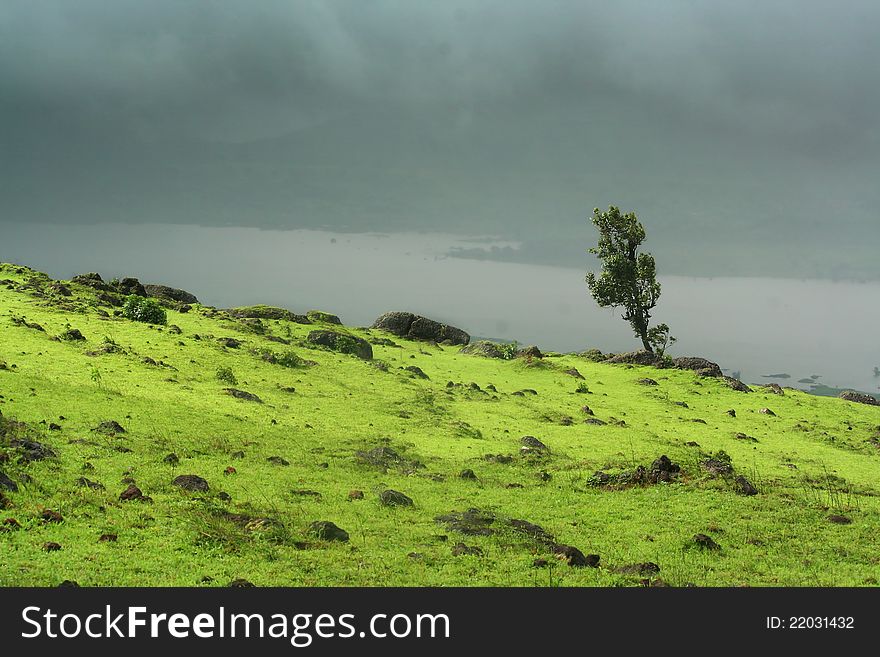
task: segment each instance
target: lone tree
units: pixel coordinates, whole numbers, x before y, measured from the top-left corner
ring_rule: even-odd
[[[591,272],[586,274],[586,281],[591,294],[600,307],[624,307],[622,318],[630,323],[636,337],[640,339],[647,352],[662,355],[667,347],[675,342],[675,338],[669,335],[669,328],[665,323],[650,328],[651,310],[656,306],[662,288],[656,279],[655,260],[651,254],[638,251],[647,236],[635,213],[621,214],[619,208],[611,205],[606,213],[596,208],[591,219],[599,232],[598,246],[589,250],[602,261],[602,271],[598,276]]]

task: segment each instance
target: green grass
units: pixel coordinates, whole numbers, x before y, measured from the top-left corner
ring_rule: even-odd
[[[18,492],[4,491],[8,506],[0,518],[14,518],[22,527],[0,533],[0,585],[53,586],[66,579],[85,585],[218,586],[240,577],[262,586],[422,585],[583,586],[639,585],[642,576],[615,572],[621,566],[648,561],[660,565],[659,578],[672,585],[875,586],[880,578],[878,482],[880,478],[880,409],[788,390],[783,395],[734,392],[722,380],[698,378],[692,372],[595,363],[574,355],[549,354],[542,360],[498,360],[460,354],[459,348],[405,340],[377,331],[347,327],[343,330],[373,343],[374,362],[309,346],[305,338],[316,326],[264,318],[265,334],[223,313],[196,305],[187,314],[168,308],[168,326],[159,327],[115,317],[90,289],[70,283],[71,297],[49,289],[50,280],[23,267],[0,265],[0,289],[0,404],[6,436],[0,439],[0,469],[20,485]],[[613,490],[589,485],[597,469],[615,473],[650,463],[664,453],[683,469],[672,482]],[[548,546],[504,527],[510,517],[536,523],[562,543],[602,557],[598,568],[574,568],[556,558]],[[491,536],[462,536],[435,522],[435,517],[475,506],[498,516]],[[759,495],[741,496],[731,480],[709,476],[699,461],[720,449],[731,456],[734,467],[760,490]],[[385,445],[425,467],[381,469],[359,461],[355,453]],[[10,440],[25,434],[51,447],[57,457],[22,464]],[[308,534],[310,523],[330,520],[350,533],[349,543],[325,543]],[[208,493],[189,493],[170,484],[179,474],[197,474],[210,482]],[[551,448],[548,457],[520,457],[520,438],[532,434]],[[415,500],[412,507],[382,507],[378,493],[391,487]],[[118,500],[130,477],[152,502]],[[93,430],[106,419],[118,421],[127,432],[111,437]],[[722,550],[702,551],[691,540],[698,532],[712,536]],[[480,547],[483,556],[452,556],[453,544]],[[263,403],[235,399],[223,390],[232,387],[257,395]],[[584,377],[589,393],[576,392],[581,381],[563,372],[574,366]],[[80,330],[86,341],[53,339],[71,328]],[[586,403],[606,425],[584,424]],[[62,523],[43,522],[44,508],[61,512]],[[81,476],[104,485],[103,491],[76,485]],[[512,455],[510,464],[486,461],[486,454]],[[292,355],[281,363],[263,358],[265,351]],[[239,348],[221,347],[216,338],[240,339]],[[846,515],[852,524],[831,523],[829,514]],[[430,379],[415,378],[407,366],[420,367]],[[458,478],[464,469],[474,470],[477,481]],[[117,534],[116,542],[98,542],[101,534]],[[163,461],[170,452],[180,457],[177,466]],[[365,499],[349,500],[351,490],[363,490]],[[288,467],[266,461],[275,455],[288,461]],[[636,383],[647,376],[659,382],[656,387]],[[61,550],[45,552],[46,542],[60,543]],[[12,319],[42,325],[44,333]],[[758,442],[735,439],[740,431]],[[538,395],[511,393],[530,388]],[[776,417],[758,412],[768,406]]]

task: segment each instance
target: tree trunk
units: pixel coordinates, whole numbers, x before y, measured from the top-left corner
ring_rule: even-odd
[[[646,331],[640,331],[641,335],[640,335],[645,351],[652,354],[654,353],[652,348],[648,341]]]

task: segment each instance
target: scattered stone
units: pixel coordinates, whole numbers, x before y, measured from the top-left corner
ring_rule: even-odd
[[[228,588],[255,588],[255,585],[247,579],[238,578],[229,582],[227,585]]]
[[[71,580],[65,580],[58,584],[57,588],[81,588],[77,581]]]
[[[263,403],[262,399],[255,394],[234,388],[224,388],[223,391],[234,398],[257,403]]]
[[[115,435],[125,433],[127,432],[119,423],[114,420],[108,420],[100,423],[93,431],[107,435]]]
[[[614,572],[620,574],[646,576],[654,575],[660,572],[660,566],[653,562],[644,562],[625,565],[610,569]]]
[[[332,522],[328,521],[316,521],[310,524],[310,533],[314,535],[321,540],[330,541],[349,542],[349,534]]]
[[[586,378],[575,368],[569,368],[571,369],[564,370],[563,374],[564,373],[577,379],[583,380]]]
[[[485,536],[492,535],[494,531],[491,526],[495,521],[495,515],[489,511],[485,511],[475,508],[470,508],[463,512],[452,512],[448,514],[436,517],[435,521],[440,524],[445,525],[448,531],[454,532],[470,536]]]
[[[351,490],[348,494],[348,500],[360,500],[364,499],[364,492],[361,490],[354,489],[356,490]]]
[[[693,543],[699,548],[705,550],[716,551],[721,549],[719,545],[709,536],[705,534],[695,534],[692,539]]]
[[[573,419],[569,416],[562,416],[559,421],[560,425],[565,426],[569,426],[573,425]]]
[[[523,436],[521,439],[521,453],[526,454],[534,452],[549,452],[549,448],[542,442],[533,436]]]
[[[203,478],[197,475],[188,474],[178,476],[172,481],[172,485],[176,486],[191,492],[207,492],[209,488],[208,482]]]
[[[459,478],[467,480],[477,480],[477,476],[472,469],[465,469],[460,472]]]
[[[726,413],[727,415],[734,418],[736,417],[736,412],[734,409],[730,409],[726,411]]]
[[[589,416],[593,416],[594,414],[593,410],[588,406],[585,405],[581,407],[581,411],[585,414]]]
[[[508,464],[513,462],[513,457],[508,455],[500,454],[487,454],[482,458],[489,462],[500,464]]]
[[[80,487],[89,488],[93,490],[104,490],[105,486],[98,482],[92,481],[85,477],[80,477],[76,480],[76,484]]]
[[[237,349],[241,346],[242,342],[237,339],[229,337],[222,337],[217,339],[217,341],[221,346],[232,349]]]
[[[585,567],[598,568],[600,560],[600,556],[595,554],[586,555],[577,548],[569,545],[558,544],[554,546],[553,550],[559,559],[565,561],[570,567]]]
[[[731,475],[734,470],[729,458],[725,453],[721,452],[715,456],[707,458],[700,462],[700,467],[713,476],[724,476]]]
[[[417,460],[406,459],[402,456],[391,447],[384,446],[380,446],[367,451],[357,451],[355,454],[356,459],[361,462],[379,468],[384,472],[390,469],[398,469],[404,472],[410,473],[425,466]]]
[[[620,354],[608,357],[604,362],[614,364],[626,364],[652,366],[659,368],[663,368],[668,366],[664,358],[653,353],[642,350],[638,351]]]
[[[63,518],[61,514],[57,511],[49,509],[46,509],[42,511],[41,517],[44,522],[52,522],[59,523],[63,522]]]
[[[760,387],[766,392],[779,395],[785,395],[783,388],[779,384],[773,383],[764,384]]]
[[[388,312],[376,319],[371,328],[385,330],[399,337],[414,339],[429,340],[439,343],[447,342],[452,345],[465,345],[469,343],[470,337],[465,331],[415,314],[404,312]]]
[[[233,453],[229,456],[233,459],[244,459],[245,457],[245,452],[243,451],[237,451]]]
[[[59,338],[63,340],[70,341],[85,341],[86,339],[80,331],[80,330],[74,328],[70,328],[60,334]]]
[[[118,538],[117,534],[113,533],[106,533],[99,536],[98,542],[117,542]]]
[[[62,547],[59,543],[55,542],[46,542],[43,546],[42,550],[49,552],[58,551],[62,549]]]
[[[758,443],[758,439],[757,439],[742,432],[737,432],[734,436],[735,439],[740,440]]]
[[[401,492],[390,489],[388,489],[381,492],[379,498],[381,503],[386,506],[413,506],[413,500]]]
[[[683,408],[689,408],[689,406],[686,402],[680,401],[675,401],[674,404]]]
[[[20,523],[14,518],[9,517],[4,520],[0,528],[4,531],[11,531],[16,530],[21,528]]]
[[[775,417],[777,415],[771,409],[767,408],[760,408],[759,412],[766,415]]]
[[[738,475],[735,479],[735,483],[738,488],[738,492],[744,495],[749,496],[755,495],[759,492],[755,486],[745,477],[742,475]]]
[[[227,466],[224,470],[223,474],[226,476],[232,475],[237,473],[235,472],[237,472],[235,468],[231,466]]]
[[[687,441],[686,443],[685,441],[685,446],[692,447],[700,447],[699,443],[695,441]]]
[[[469,546],[460,542],[452,546],[451,551],[452,555],[457,557],[460,556],[483,556],[483,552],[481,548],[477,546]]]
[[[507,489],[523,489],[524,485],[520,483],[514,482],[510,483],[505,484],[504,488]]]
[[[144,497],[141,490],[133,483],[132,483],[120,494],[119,499],[121,501],[125,501],[142,500]]]
[[[0,487],[8,491],[13,492],[18,492],[18,486],[15,481],[11,479],[2,471],[0,471]]]
[[[546,559],[540,558],[533,560],[532,567],[537,568],[542,568],[546,567],[550,564],[549,563]]]
[[[600,419],[593,417],[591,417],[584,420],[584,423],[597,426],[602,426],[606,425],[606,422]]]
[[[649,386],[655,386],[659,385],[657,381],[653,379],[649,378],[642,378],[637,381],[638,384]]]
[[[556,545],[555,538],[542,527],[524,520],[512,519],[508,521],[510,528],[519,533],[524,535],[530,539],[548,545]]]
[[[144,286],[141,284],[137,278],[125,277],[116,285],[116,289],[122,294],[127,295],[134,295],[143,297],[147,296]]]
[[[851,524],[852,520],[849,517],[837,514],[833,514],[828,516],[829,521],[835,524]]]
[[[267,462],[280,466],[288,466],[290,465],[289,461],[280,456],[272,456],[267,458]]]
[[[172,466],[176,466],[179,464],[180,460],[176,453],[170,453],[163,458],[163,462]]]
[[[429,379],[428,375],[424,373],[424,371],[420,368],[416,366],[409,366],[403,369],[411,373],[414,377],[424,379]]]

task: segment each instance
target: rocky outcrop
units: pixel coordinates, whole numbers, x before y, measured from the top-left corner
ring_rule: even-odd
[[[661,368],[668,367],[668,363],[664,358],[653,353],[642,350],[639,351],[624,353],[613,356],[602,362],[613,364],[628,364],[650,366]]]
[[[672,360],[674,368],[695,371],[699,376],[714,377],[719,377],[724,376],[718,364],[701,357],[679,357]]]
[[[490,358],[504,359],[505,355],[496,343],[488,341],[478,341],[474,343],[466,345],[460,349],[460,353],[471,355],[475,355]]]
[[[365,340],[361,338],[346,334],[328,330],[318,330],[309,332],[307,339],[311,344],[325,347],[333,351],[354,355],[365,360],[371,360],[373,356],[371,345]]]
[[[454,345],[467,345],[470,341],[469,334],[458,328],[407,312],[388,312],[376,319],[371,328],[380,329],[387,331],[399,337],[412,339],[431,340],[440,343],[446,343]]]
[[[304,315],[298,315],[289,310],[279,307],[264,305],[256,305],[252,306],[235,307],[227,310],[228,315],[238,318],[265,319],[270,320],[285,320],[303,324],[312,324],[311,320]]]

